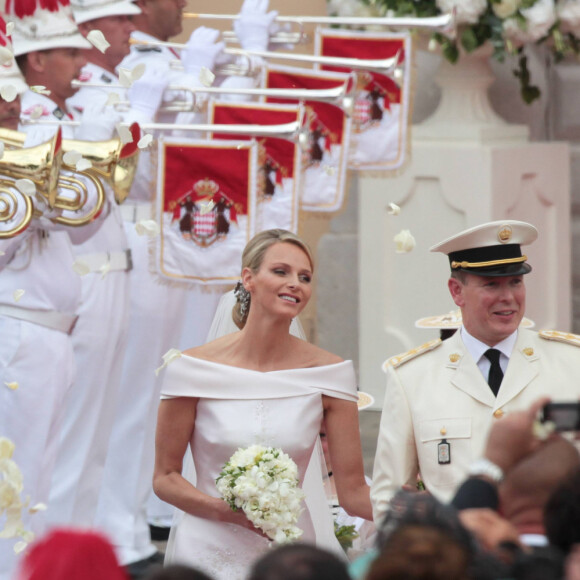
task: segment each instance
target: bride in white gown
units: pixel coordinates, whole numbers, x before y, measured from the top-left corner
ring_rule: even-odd
[[[168,560],[198,567],[219,580],[243,579],[255,559],[269,546],[270,542],[240,511],[233,511],[217,492],[215,480],[224,465],[238,448],[257,444],[281,448],[297,463],[301,484],[324,419],[339,501],[349,514],[371,519],[369,490],[364,478],[358,423],[357,398],[354,370],[351,363],[291,335],[289,329],[292,319],[302,312],[310,297],[313,266],[309,249],[294,234],[281,230],[267,230],[254,237],[247,246],[242,257],[242,281],[244,289],[233,313],[242,330],[186,352],[167,368],[157,426],[154,489],[158,496],[185,512],[174,527],[168,550]],[[191,447],[197,476],[196,487],[182,477],[182,460],[189,443]],[[304,530],[303,541],[316,541],[310,511],[305,509],[298,524]]]

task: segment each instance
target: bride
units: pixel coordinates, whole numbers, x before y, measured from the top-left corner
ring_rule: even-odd
[[[237,448],[258,444],[280,448],[296,462],[301,485],[316,443],[322,420],[326,423],[327,440],[340,504],[351,515],[372,519],[369,489],[364,477],[358,421],[356,382],[352,364],[289,333],[290,323],[306,306],[312,293],[313,261],[308,247],[295,235],[284,230],[267,230],[256,235],[247,245],[242,255],[242,284],[233,313],[234,320],[241,330],[185,352],[167,368],[158,416],[154,489],[158,496],[184,512],[173,528],[166,561],[188,564],[203,570],[219,580],[243,579],[255,559],[268,548],[270,541],[246,517],[242,511],[233,511],[219,495],[214,481]],[[198,479],[195,486],[182,476],[182,462],[189,443]],[[306,508],[297,524],[304,532],[301,541],[316,541],[312,519]]]

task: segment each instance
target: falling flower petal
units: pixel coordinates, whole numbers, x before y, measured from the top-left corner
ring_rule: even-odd
[[[135,229],[138,235],[142,236],[144,235],[153,238],[159,235],[160,231],[160,228],[158,224],[155,220],[150,219],[148,220],[142,220],[135,224]]]
[[[18,92],[15,86],[10,84],[6,84],[0,88],[0,95],[4,101],[9,102],[14,101],[18,94]]]
[[[42,503],[38,503],[33,506],[29,509],[29,513],[33,514],[41,511],[45,511],[48,509],[47,508],[46,504]]]
[[[92,164],[90,160],[83,158],[82,158],[76,162],[76,170],[80,172],[84,171],[91,168]]]
[[[77,163],[82,159],[82,155],[78,151],[73,150],[69,151],[68,151],[64,154],[63,159],[64,163],[71,166],[76,166]]]
[[[438,43],[436,39],[432,38],[429,40],[428,47],[428,51],[433,52],[435,52],[436,51],[438,47]]]
[[[101,279],[104,279],[111,269],[111,265],[109,261],[108,261],[102,265],[99,270],[101,274]]]
[[[43,503],[39,503],[37,504],[36,504],[30,508],[29,509],[29,513],[32,514],[47,510],[47,505]]]
[[[142,138],[139,140],[138,144],[138,148],[140,149],[144,149],[148,147],[149,147],[153,140],[153,136],[150,134],[144,134]]]
[[[6,47],[0,47],[0,65],[6,67],[10,66],[14,60],[14,56],[11,50],[10,50]]]
[[[323,168],[324,173],[330,177],[334,175],[335,173],[335,167],[334,167],[330,165],[324,165]]]
[[[24,541],[20,541],[15,544],[13,549],[15,554],[19,554],[25,550],[29,543]]]
[[[119,137],[122,143],[125,144],[133,142],[133,137],[131,132],[128,126],[120,123],[116,125],[116,129],[119,135]]]
[[[209,69],[205,67],[201,67],[201,69],[198,77],[203,86],[207,87],[211,87],[213,85],[215,78],[215,74]]]
[[[97,48],[100,52],[105,53],[108,48],[110,47],[110,43],[106,39],[102,31],[96,29],[92,29],[88,34],[86,38],[93,46]]]
[[[29,87],[31,91],[32,91],[39,94],[46,95],[48,95],[47,96],[51,94],[51,91],[46,88],[45,86],[41,85],[34,85]]]
[[[34,196],[36,192],[36,187],[34,183],[29,179],[23,178],[25,179],[20,179],[15,182],[15,185],[18,190],[24,194],[30,196]]]
[[[32,119],[37,119],[41,117],[44,113],[44,109],[42,105],[37,105],[32,108],[30,115],[31,120]]]
[[[15,302],[19,302],[22,297],[25,293],[25,290],[21,289],[18,289],[14,291],[13,296]]]
[[[553,421],[540,422],[539,420],[535,420],[532,427],[534,437],[544,442],[556,429],[556,425]]]
[[[1,160],[4,155],[4,153],[5,147],[4,142],[0,141],[0,158]]]
[[[391,202],[391,203],[388,204],[389,209],[387,214],[395,216],[400,215],[401,209],[397,204]]]
[[[201,203],[200,214],[203,215],[208,213],[214,208],[215,204],[213,200],[208,201],[210,202],[205,203]]]
[[[118,68],[119,80],[120,83],[123,87],[128,88],[132,85],[133,81],[131,74],[131,70],[121,67]]]
[[[143,63],[141,63],[137,65],[131,70],[131,76],[133,80],[134,81],[139,80],[144,74],[146,69],[146,65]]]
[[[158,375],[161,370],[165,368],[168,364],[181,357],[182,353],[177,349],[172,348],[163,355],[163,364],[159,368],[155,370],[155,375]]]
[[[396,245],[396,253],[407,253],[413,250],[416,245],[415,239],[409,230],[401,230],[393,239]]]
[[[5,386],[12,390],[16,390],[20,387],[19,386],[18,382],[4,382]]]
[[[121,99],[119,94],[114,92],[112,92],[108,94],[108,96],[107,100],[105,104],[105,107],[109,106],[113,106],[118,103],[119,103]]]
[[[72,268],[74,272],[78,274],[80,276],[84,276],[90,273],[91,271],[90,266],[85,262],[81,260],[76,260],[73,264]]]

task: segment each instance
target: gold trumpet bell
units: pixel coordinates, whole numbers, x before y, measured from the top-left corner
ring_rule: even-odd
[[[5,151],[0,163],[0,175],[16,180],[21,179],[29,179],[35,184],[37,192],[43,196],[51,209],[55,207],[58,189],[58,179],[61,166],[63,153],[61,128],[59,127],[52,138],[46,142],[33,147]],[[12,134],[17,133],[11,130]]]
[[[33,206],[31,198],[18,190],[15,185],[13,180],[7,179],[0,179],[0,239],[5,239],[14,237],[26,230],[30,223],[33,216]]]
[[[17,148],[19,149],[23,147],[26,139],[26,133],[5,128],[0,127],[0,141],[4,142],[4,144],[11,148]]]
[[[63,148],[65,152],[74,151],[79,153],[92,164],[92,169],[96,175],[106,180],[113,189],[117,203],[121,204],[128,195],[136,173],[139,156],[138,144],[141,134],[139,124],[135,123],[129,128],[133,139],[130,143],[124,143],[118,138],[102,141],[93,142],[67,139],[63,141]],[[72,166],[67,168],[73,170]]]

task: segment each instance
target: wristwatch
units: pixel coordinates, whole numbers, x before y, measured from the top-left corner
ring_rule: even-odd
[[[503,480],[504,476],[503,470],[498,466],[486,458],[481,458],[471,464],[469,470],[469,475],[475,476],[480,475],[485,476],[497,483],[499,483]]]

